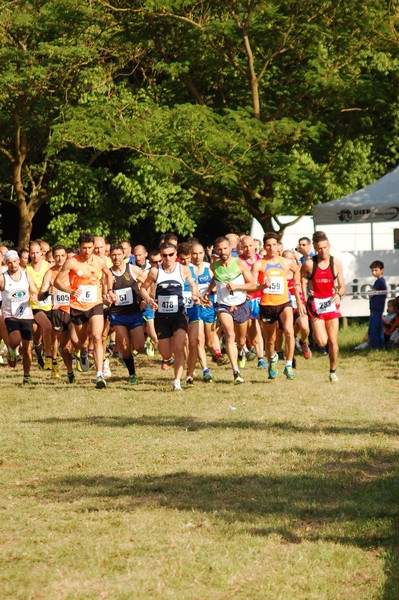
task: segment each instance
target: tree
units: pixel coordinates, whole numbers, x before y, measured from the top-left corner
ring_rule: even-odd
[[[59,156],[51,148],[52,127],[61,119],[66,108],[80,103],[100,88],[105,94],[114,74],[132,58],[114,44],[114,40],[117,36],[117,28],[111,14],[95,3],[73,0],[5,1],[1,3],[0,49],[0,68],[2,75],[0,79],[0,170],[2,177],[0,188],[0,200],[16,207],[20,221],[19,245],[26,245],[30,237],[33,219],[44,202],[49,198],[48,185]],[[88,159],[89,163],[97,155],[93,152]]]
[[[65,113],[65,121],[56,128],[59,141],[65,141],[69,121],[79,118],[83,135],[77,134],[72,144],[108,149],[130,148],[146,162],[151,161],[175,182],[195,190],[199,202],[211,197],[221,205],[242,205],[268,229],[272,228],[271,219],[283,213],[305,214],[314,203],[331,199],[370,182],[397,161],[398,135],[397,113],[398,55],[391,35],[389,16],[385,2],[372,0],[328,1],[228,0],[222,1],[153,0],[117,3],[112,7],[104,0],[103,4],[114,13],[130,44],[143,48],[142,59],[134,75],[101,105],[102,119],[114,125],[100,143],[86,132],[95,108],[87,106],[73,107]],[[130,100],[124,103],[119,100],[130,95]]]

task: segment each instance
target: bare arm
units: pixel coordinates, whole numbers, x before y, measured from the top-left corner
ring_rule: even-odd
[[[187,280],[189,284],[193,299],[193,303],[198,305],[199,303],[200,305],[200,297],[197,283],[194,280],[192,276],[190,268],[185,266],[180,266],[183,279]]]
[[[152,298],[148,292],[148,289],[155,284],[158,274],[158,267],[152,267],[148,273],[146,278],[142,284],[140,290],[140,292],[143,298],[149,305],[153,310],[157,310],[158,305],[154,298]]]
[[[253,290],[254,286],[254,278],[252,273],[249,267],[245,261],[239,260],[238,265],[244,278],[245,284],[239,283],[234,283],[233,281],[226,283],[226,288],[232,291],[237,290],[248,291]]]
[[[81,293],[77,290],[72,290],[70,284],[69,276],[69,272],[71,271],[74,266],[74,258],[69,258],[71,259],[67,259],[57,276],[54,282],[54,286],[58,289],[64,292],[69,293],[72,298],[72,296],[77,297]]]
[[[336,292],[334,296],[335,301],[339,303],[340,302],[342,297],[345,293],[345,287],[343,275],[343,269],[342,264],[339,260],[334,258],[334,271],[336,275],[337,283],[337,287]],[[337,295],[340,298],[336,299]]]
[[[52,292],[50,284],[51,280],[51,270],[49,270],[45,273],[40,290],[38,294],[38,300],[41,301],[46,300],[49,294],[53,293]]]
[[[38,290],[33,280],[32,276],[28,273],[27,274],[27,278],[29,285],[29,289],[31,298],[33,301],[37,301],[38,297]]]
[[[306,308],[302,301],[300,293],[301,287],[301,271],[299,267],[295,262],[291,262],[290,269],[293,273],[293,280],[294,292],[297,304],[298,310],[300,315],[306,314]]]
[[[253,279],[251,288],[246,290],[250,292],[261,291],[269,287],[271,282],[269,277],[266,277],[264,284],[260,284],[258,280],[260,272],[262,268],[262,260],[257,260],[252,266],[251,274]]]
[[[111,272],[109,268],[107,267],[105,259],[101,259],[102,267],[102,272],[104,280],[103,281],[105,284],[106,299],[111,301],[111,303],[117,300],[116,294],[112,291],[113,285],[113,277]],[[104,290],[104,285],[103,288]]]

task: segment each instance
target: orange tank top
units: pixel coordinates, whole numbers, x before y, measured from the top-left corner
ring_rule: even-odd
[[[81,261],[79,255],[74,256],[78,264],[76,269],[70,269],[69,276],[71,289],[80,291],[78,298],[72,297],[70,301],[70,307],[82,311],[88,311],[98,304],[102,304],[101,289],[102,268],[101,261],[96,255],[92,255],[88,261]]]
[[[271,279],[270,286],[262,291],[261,296],[260,304],[264,306],[279,306],[289,302],[287,279],[287,273],[289,269],[279,263],[273,264],[269,264],[267,260],[263,259],[262,262],[262,269],[259,273],[258,278],[260,285],[263,285],[266,281],[267,276]]]

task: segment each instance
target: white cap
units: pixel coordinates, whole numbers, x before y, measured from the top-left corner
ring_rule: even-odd
[[[19,258],[18,253],[17,251],[13,250],[9,250],[5,253],[4,260],[6,261],[13,258]]]

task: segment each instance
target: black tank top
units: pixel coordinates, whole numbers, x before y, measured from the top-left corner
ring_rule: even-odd
[[[110,269],[113,276],[113,290],[117,297],[117,301],[110,306],[110,313],[116,315],[125,315],[140,312],[140,305],[141,297],[137,280],[135,279],[130,270],[129,265],[125,265],[125,270],[123,274],[116,274],[111,267]]]

